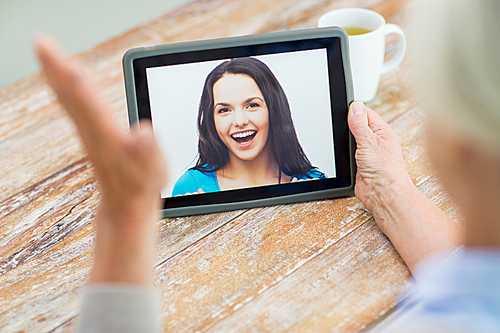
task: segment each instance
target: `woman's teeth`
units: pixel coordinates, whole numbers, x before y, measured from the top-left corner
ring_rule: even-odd
[[[233,134],[231,136],[236,142],[241,143],[247,142],[253,139],[255,136],[257,132],[258,131],[252,130],[249,131],[241,132]]]
[[[257,131],[245,131],[247,132],[242,132],[233,134],[232,137],[236,139],[237,139],[245,138],[252,135]]]

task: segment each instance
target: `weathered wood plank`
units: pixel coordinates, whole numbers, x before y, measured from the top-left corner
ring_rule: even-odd
[[[337,242],[369,218],[355,198],[338,200],[328,200],[255,209],[244,214],[158,267],[157,280],[164,299],[163,318],[168,331],[182,332],[203,330],[207,326],[221,319],[257,294],[263,292],[282,280],[311,259],[321,254],[324,249]]]
[[[84,154],[79,147],[79,140],[76,135],[72,124],[65,117],[45,117],[29,128],[25,128],[23,133],[10,138],[5,139],[0,142],[0,167],[2,174],[0,181],[0,200],[3,200],[46,178],[82,158]]]
[[[408,112],[392,121],[390,124],[395,131],[399,136],[401,142],[402,150],[406,168],[415,185],[419,186],[421,184],[431,177],[434,173],[425,153],[426,149],[425,133],[426,115],[424,108],[419,103]]]
[[[92,169],[88,160],[82,160],[43,181],[0,203],[0,275],[8,271],[89,224],[93,221],[96,206],[98,202],[99,194],[96,190],[97,186],[92,176]],[[163,261],[165,255],[175,255],[172,251],[172,244],[187,247],[242,212],[231,212],[219,214],[198,216],[194,218],[179,218],[160,221],[159,261]],[[183,248],[175,247],[179,251]]]
[[[244,213],[245,209],[238,211],[232,211],[219,213],[177,218],[167,219],[160,221],[158,247],[157,263],[160,264],[172,257],[226,224]]]
[[[313,258],[300,267],[289,276],[273,286],[250,296],[233,308],[233,312],[201,330],[208,332],[355,332],[364,328],[396,305],[400,293],[408,293],[410,274],[406,266],[390,242],[375,224],[372,218],[364,223],[337,242],[326,248],[322,254]],[[456,208],[443,190],[436,176],[434,176],[418,187],[435,204],[453,219],[459,220]]]
[[[264,0],[257,0],[252,2],[238,1],[212,1],[206,0],[192,3],[174,12],[158,18],[157,22],[149,23],[149,28],[158,39],[167,42],[187,41],[218,37],[222,37],[278,31],[312,28],[317,27],[317,21],[321,15],[328,11],[345,7],[362,7],[376,10],[389,19],[398,14],[411,1],[407,0],[313,0],[309,1],[291,0],[278,0],[271,2]],[[224,24],[220,24],[220,19],[224,19]]]
[[[22,263],[18,263],[14,269],[7,270],[0,278],[0,332],[13,332],[22,330],[26,332],[40,332],[55,329],[63,322],[69,327],[74,325],[73,317],[77,316],[77,310],[80,292],[86,282],[92,264],[94,233],[91,225],[85,222],[79,232],[64,234],[64,238],[52,245],[52,238],[44,240],[49,244],[38,242],[26,251],[38,251],[36,256],[31,255]],[[222,213],[187,217],[158,222],[160,223],[158,264],[187,248],[194,242],[212,232],[232,219],[242,214],[242,210]],[[95,210],[87,207],[86,214]],[[75,216],[82,216],[79,212],[74,212]],[[72,220],[70,216],[62,220]],[[182,225],[190,227],[183,229]],[[80,205],[86,206],[86,202]]]
[[[433,175],[426,181],[419,186],[420,191],[426,195],[432,202],[444,212],[452,219],[459,224],[463,224],[463,217],[460,212],[456,205],[443,188],[441,184],[437,175]]]
[[[77,315],[79,298],[78,296],[85,284],[90,271],[94,240],[94,235],[91,225],[83,229],[13,269],[4,274],[0,278],[0,332],[46,332],[59,326],[68,319]]]
[[[47,332],[50,333],[68,333],[75,332],[76,330],[76,317],[72,317],[66,321],[55,328]]]
[[[81,160],[44,181],[34,185],[14,196],[6,200],[0,204],[0,276],[41,252],[90,224],[92,220],[99,196],[96,190],[97,185],[93,179],[90,164],[87,160]]]
[[[233,308],[233,312],[204,331],[211,332],[357,332],[377,318],[396,303],[398,293],[406,289],[410,274],[396,251],[371,218],[338,242],[325,249],[321,256],[316,256],[279,283],[263,292],[258,291]]]
[[[411,76],[409,73],[409,68],[410,66],[407,60],[403,60],[402,64],[398,68],[391,72],[382,76],[379,88],[374,100],[368,103],[367,106],[371,108],[382,116],[385,121],[390,123],[413,107],[418,104],[419,99],[413,94]]]
[[[410,276],[409,272],[390,242],[381,232],[372,219],[370,219],[336,243],[325,249],[321,256],[315,257],[300,267],[289,276],[273,286],[255,294],[233,308],[233,312],[202,331],[213,332],[247,332],[251,331],[268,332],[355,332],[362,329],[396,305],[399,293],[407,293]],[[435,204],[453,219],[459,220],[456,208],[443,190],[435,175],[418,187]],[[385,303],[385,307],[381,307],[379,303]]]

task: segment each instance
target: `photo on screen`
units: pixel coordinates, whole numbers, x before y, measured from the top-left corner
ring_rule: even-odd
[[[276,172],[278,180],[267,184],[274,184],[336,177],[334,146],[326,49],[309,50],[238,58],[229,65],[230,59],[147,68],[146,72],[152,120],[155,137],[167,160],[169,179],[161,194],[163,198],[191,193],[205,193],[242,187],[229,185],[217,177],[217,172],[236,172],[231,166],[239,165],[239,160],[254,161],[256,166],[263,166],[255,161],[273,161],[269,167],[281,168],[282,172]],[[215,75],[227,65],[238,73],[228,80],[219,78],[210,89],[204,89],[207,77]],[[251,67],[258,74],[242,75],[238,67]],[[274,76],[278,83],[261,83],[271,81]],[[260,91],[259,86],[255,81],[259,81],[265,91]],[[205,111],[199,116],[200,103]],[[198,127],[199,123],[203,129],[200,137]],[[204,105],[209,105],[213,108],[209,110]]]

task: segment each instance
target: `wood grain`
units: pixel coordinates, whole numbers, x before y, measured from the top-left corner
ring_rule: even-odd
[[[242,304],[241,309],[232,313],[224,320],[216,322],[207,332],[327,332],[357,332],[384,313],[380,308],[388,309],[396,304],[397,294],[407,288],[406,282],[409,278],[409,272],[399,256],[385,236],[381,232],[371,218],[355,230],[300,267],[288,277],[265,292],[252,295],[252,300]]]
[[[77,315],[79,297],[81,290],[85,284],[91,267],[93,254],[94,234],[92,226],[87,223],[81,230],[50,246],[45,247],[42,251],[0,276],[0,332],[15,332],[19,330],[30,332],[48,331],[57,328],[63,321],[67,327],[73,327],[74,323],[72,319]],[[167,258],[175,257],[176,254],[190,246],[192,242],[209,234],[237,216],[241,215],[242,211],[235,211],[222,213],[198,216],[193,216],[169,220],[185,224],[190,226],[189,230],[181,228],[175,228],[175,223],[171,224],[167,221],[159,221],[160,233],[158,266]]]
[[[72,165],[44,181],[34,185],[4,201],[0,207],[0,260],[0,275],[9,271],[67,237],[80,230],[92,222],[99,195],[96,190],[97,185],[93,179],[90,164],[86,159]],[[84,208],[81,203],[85,203]]]
[[[163,309],[164,322],[168,331],[182,332],[203,330],[204,327],[224,318],[228,314],[250,300],[258,293],[263,293],[284,279],[305,263],[323,252],[325,248],[337,242],[347,234],[369,218],[355,198],[340,200],[329,200],[253,209],[227,224],[159,267],[157,280],[164,299],[168,299]]]
[[[94,237],[91,225],[85,228],[28,260],[22,264],[4,274],[0,278],[0,331],[5,332],[46,332],[56,328],[68,319],[76,316],[78,311],[79,294],[84,286],[90,270],[93,251]]]
[[[250,331],[341,332],[358,331],[395,305],[398,293],[406,289],[409,273],[390,243],[374,224],[370,215],[354,197],[171,219],[160,221],[156,281],[163,296],[163,320],[168,331]],[[80,293],[87,279],[92,262],[94,238],[92,224],[99,197],[98,186],[93,178],[92,169],[73,126],[39,73],[0,91],[0,276],[0,332],[65,332],[74,330]],[[114,109],[117,122],[127,131],[127,121],[121,65],[121,56],[128,48],[173,42],[315,27],[317,20],[324,12],[343,7],[363,7],[375,10],[404,28],[406,23],[404,10],[411,0],[275,0],[200,0],[159,17],[94,48],[72,57],[83,65]],[[406,165],[415,184],[439,207],[460,222],[460,214],[442,189],[424,154],[425,112],[411,89],[410,65],[411,57],[407,57],[398,69],[383,76],[376,98],[369,105],[391,124],[400,136]],[[393,52],[389,44],[388,57]]]

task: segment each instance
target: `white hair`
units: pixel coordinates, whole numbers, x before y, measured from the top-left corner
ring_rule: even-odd
[[[424,97],[430,105],[430,116],[443,124],[454,128],[471,137],[493,146],[500,152],[500,1],[492,0],[422,0],[412,10],[413,19],[414,56],[417,64],[417,77]]]

